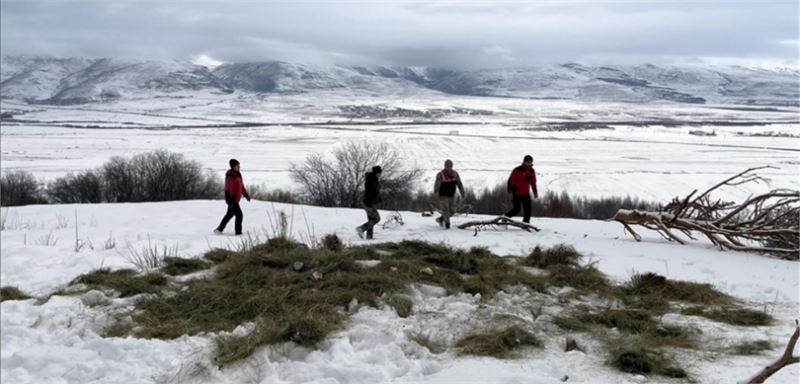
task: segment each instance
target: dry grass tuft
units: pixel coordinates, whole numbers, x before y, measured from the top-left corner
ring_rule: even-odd
[[[463,338],[456,343],[456,347],[461,348],[461,353],[464,354],[484,356],[489,356],[502,359],[512,357],[514,352],[523,347],[541,347],[542,343],[535,335],[519,326],[515,325],[501,331],[470,335]]]
[[[21,291],[17,288],[12,286],[5,286],[0,289],[0,302],[11,300],[26,300],[32,298]]]

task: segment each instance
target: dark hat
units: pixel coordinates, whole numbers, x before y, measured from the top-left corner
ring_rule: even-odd
[[[525,155],[523,162],[529,162],[527,161],[533,162],[533,157],[530,155]]]
[[[375,166],[373,167],[372,168],[372,172],[375,173],[382,173],[382,168],[379,166]]]
[[[229,164],[231,168],[235,167],[235,166],[240,164],[238,160],[234,159],[230,159],[229,162]]]

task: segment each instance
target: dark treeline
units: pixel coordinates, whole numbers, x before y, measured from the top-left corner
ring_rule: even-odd
[[[622,197],[617,196],[594,198],[571,196],[565,191],[558,192],[547,191],[538,198],[532,200],[532,216],[537,217],[569,218],[584,219],[609,219],[620,209],[632,209],[654,211],[660,210],[660,204],[628,196]],[[495,215],[500,215],[511,209],[511,200],[508,194],[506,184],[502,183],[492,188],[488,188],[478,191],[467,189],[464,197],[461,201],[460,213],[465,213]],[[417,211],[429,211],[436,208],[436,198],[431,192],[419,191],[400,200],[387,202],[385,209],[391,209]]]
[[[621,197],[615,196],[595,198],[572,196],[565,191],[559,192],[548,191],[532,202],[532,216],[537,217],[570,218],[581,219],[597,219],[602,220],[611,218],[619,209],[633,209],[651,211],[658,211],[662,206],[658,203],[629,196]],[[493,188],[487,188],[477,192],[470,189],[466,189],[466,196],[461,200],[459,214],[475,214],[500,215],[511,209],[511,201],[506,190],[506,184],[501,184]],[[412,193],[406,190],[403,194],[395,192],[391,198],[385,199],[379,209],[420,212],[436,210],[436,197],[431,192],[419,191]],[[266,190],[256,187],[251,193],[256,199],[261,200],[295,204],[318,205],[299,197],[297,194],[283,190]]]

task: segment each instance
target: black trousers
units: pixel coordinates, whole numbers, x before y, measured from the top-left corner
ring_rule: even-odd
[[[518,214],[520,210],[520,207],[522,207],[524,217],[522,222],[528,223],[530,222],[531,212],[531,200],[530,195],[520,196],[514,195],[512,200],[513,204],[513,208],[507,212],[504,216],[508,217],[512,217]]]
[[[223,231],[230,219],[235,216],[235,235],[241,235],[242,231],[243,213],[238,202],[232,201],[228,201],[228,208],[226,213],[219,225],[217,229],[220,231]]]
[[[380,216],[376,207],[372,206],[364,206],[367,216],[368,221],[360,226],[366,232],[368,236],[373,236],[373,227],[381,220]]]

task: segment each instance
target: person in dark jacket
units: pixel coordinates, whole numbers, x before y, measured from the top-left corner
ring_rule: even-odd
[[[457,189],[462,197],[464,197],[464,188],[459,175],[453,168],[453,162],[449,159],[444,162],[444,169],[437,174],[434,187],[434,193],[439,197],[439,207],[441,211],[441,216],[435,220],[439,225],[449,229],[450,227],[450,217],[456,213],[456,203],[455,194]]]
[[[367,215],[367,222],[356,228],[357,233],[359,237],[363,238],[366,232],[366,239],[373,239],[373,228],[380,220],[380,216],[376,207],[376,204],[380,203],[382,200],[380,196],[380,183],[379,179],[382,173],[382,170],[380,166],[373,166],[371,172],[366,173],[365,178],[365,188],[363,200],[363,205]]]
[[[512,198],[513,208],[504,215],[507,217],[512,217],[519,213],[521,206],[524,213],[523,222],[529,223],[531,214],[531,203],[530,192],[532,189],[534,198],[538,198],[537,182],[535,171],[533,168],[533,158],[529,155],[525,155],[522,165],[513,169],[508,180],[508,191]]]
[[[228,207],[225,215],[219,225],[214,231],[217,234],[222,233],[230,219],[235,216],[235,235],[242,235],[243,213],[239,205],[241,197],[245,197],[249,203],[251,199],[244,185],[240,170],[240,163],[235,159],[229,159],[230,169],[226,172],[225,179],[225,200]]]

